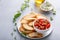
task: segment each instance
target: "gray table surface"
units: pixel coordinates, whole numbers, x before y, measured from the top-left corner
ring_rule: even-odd
[[[12,24],[13,16],[16,12],[18,10],[20,10],[21,5],[23,2],[23,0],[0,0],[0,40],[13,40],[15,35],[17,38],[17,40],[30,40],[25,38],[21,36],[20,35],[17,31],[16,34],[14,31],[14,36],[12,38],[11,33],[12,31],[13,33],[13,28],[15,27],[13,23]],[[59,19],[60,15],[60,0],[46,0],[52,3],[56,9],[57,10],[56,15],[54,18],[53,22],[52,22],[54,25],[54,29],[51,35],[43,39],[40,40],[60,40],[60,17]],[[31,9],[27,10],[27,9],[23,12],[22,16],[23,15],[26,13],[29,13],[26,11],[29,11]],[[32,1],[31,0],[31,2],[32,2]]]

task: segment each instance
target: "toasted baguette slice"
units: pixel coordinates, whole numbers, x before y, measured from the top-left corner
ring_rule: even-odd
[[[47,17],[45,16],[44,15],[40,13],[40,14],[34,12],[30,12],[38,18],[41,17]]]
[[[26,17],[28,18],[23,18],[28,21],[35,20],[37,18],[30,18]]]
[[[28,18],[26,17],[31,18],[35,18],[37,16],[32,13],[29,13],[31,14],[26,14],[28,15],[24,16],[24,18]]]
[[[28,21],[23,19],[19,22],[24,23],[28,23]]]
[[[27,30],[33,30],[35,29],[27,24],[23,24],[23,27]]]
[[[33,26],[33,21],[29,23],[29,26]]]
[[[23,32],[27,34],[32,33],[30,32],[35,32],[33,31],[26,30],[21,26],[19,29],[19,31]]]
[[[30,33],[26,36],[29,36],[31,38],[40,38],[44,36],[40,33],[34,32]]]

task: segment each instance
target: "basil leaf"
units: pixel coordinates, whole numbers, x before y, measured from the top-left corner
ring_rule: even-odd
[[[22,3],[21,10],[21,11],[25,10],[26,7],[29,7],[29,5],[25,3],[23,5]]]
[[[15,22],[17,18],[21,15],[20,11],[17,11],[17,14],[14,15],[13,22]]]

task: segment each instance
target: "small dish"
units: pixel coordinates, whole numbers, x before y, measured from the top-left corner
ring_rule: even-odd
[[[51,26],[51,24],[49,20],[46,19],[48,18],[43,17],[39,17],[41,18],[36,19],[33,24],[34,29],[39,33],[42,33],[43,34],[49,30]]]
[[[40,10],[44,12],[50,12],[53,8],[52,4],[48,3],[50,2],[46,2],[40,5]]]

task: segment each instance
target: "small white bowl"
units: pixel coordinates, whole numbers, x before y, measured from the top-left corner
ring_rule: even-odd
[[[50,28],[49,28],[45,30],[41,30],[35,27],[34,24],[34,23],[36,20],[33,22],[33,26],[36,32],[37,31],[39,33],[45,34]],[[46,19],[50,22],[48,19],[44,17],[42,17],[42,19]],[[41,19],[41,18],[37,18],[40,19]],[[50,23],[50,24],[51,24],[52,23]],[[51,27],[51,26],[50,25],[50,27]]]
[[[40,10],[44,12],[48,12],[52,10],[53,8],[52,4],[51,4],[48,2],[50,5],[49,7],[45,6],[47,5],[46,2],[40,5]],[[48,9],[48,10],[47,11],[47,9]]]

